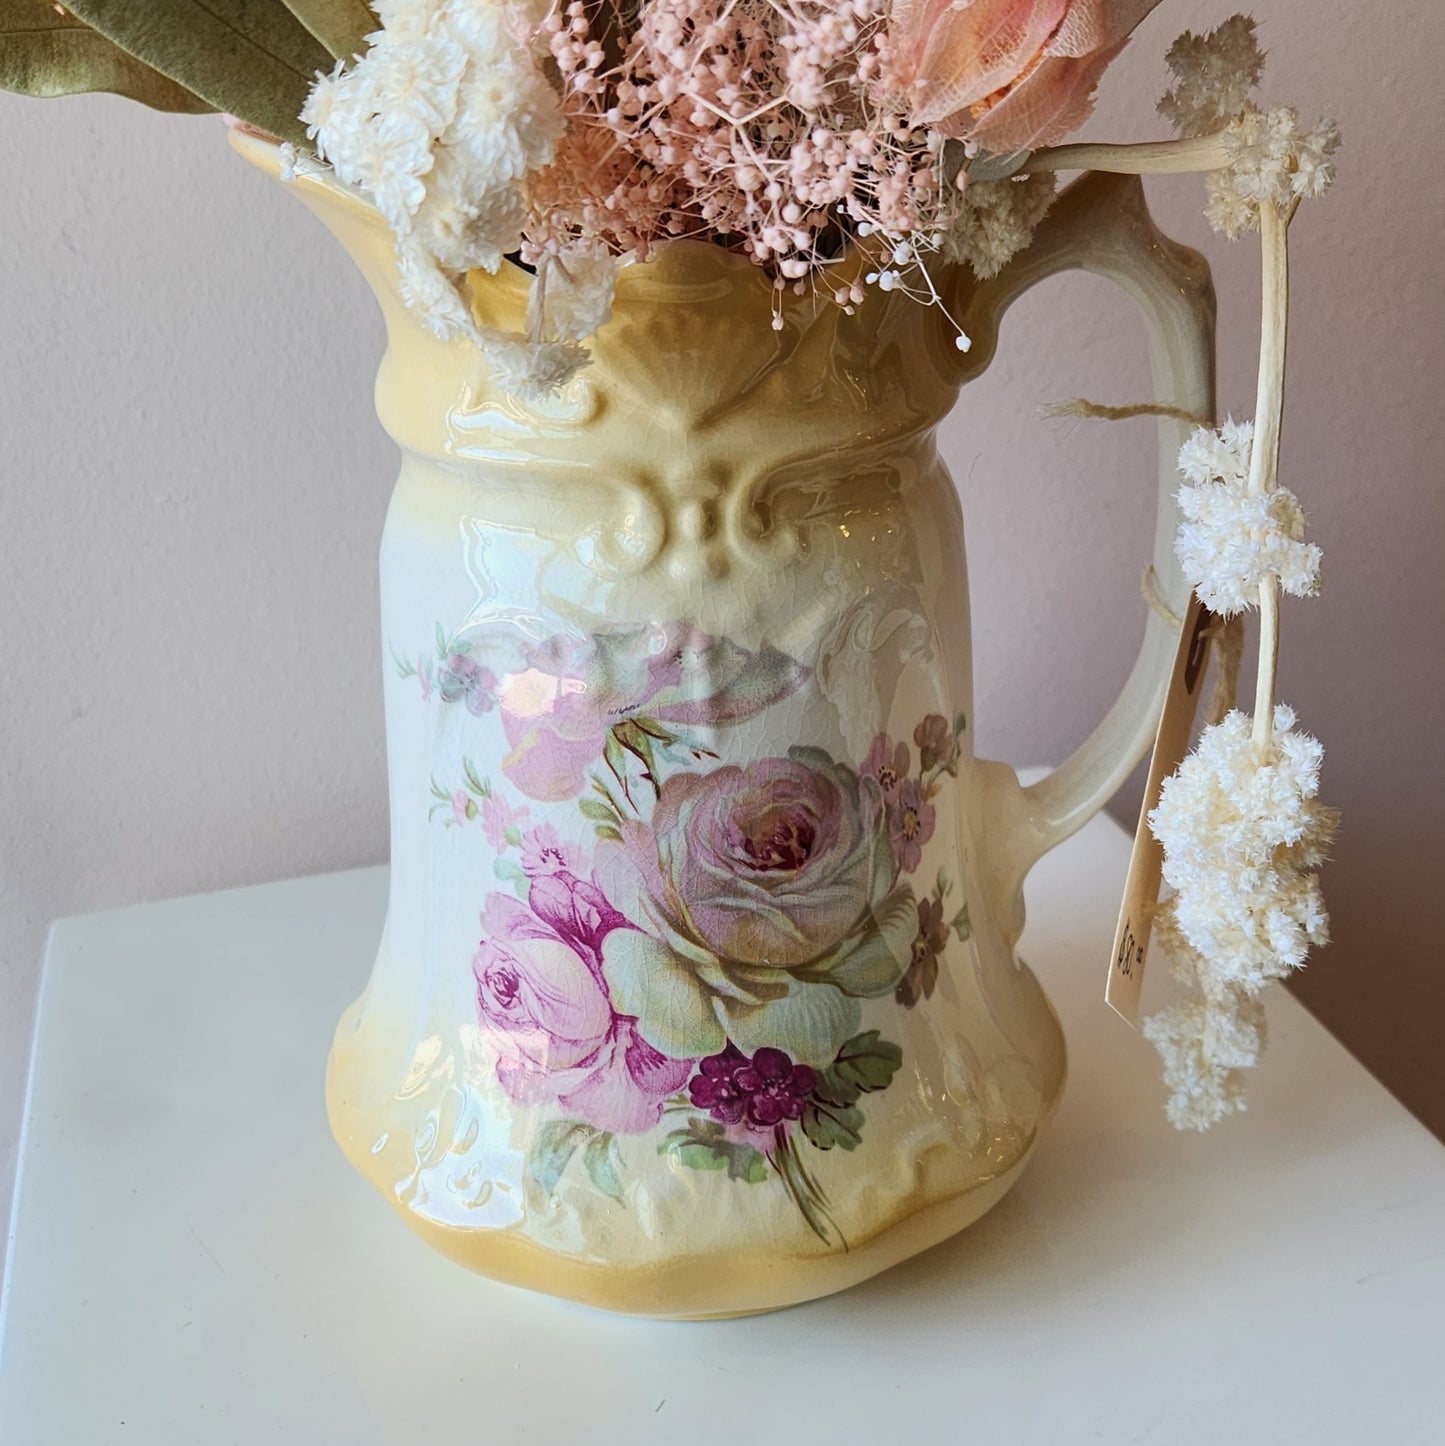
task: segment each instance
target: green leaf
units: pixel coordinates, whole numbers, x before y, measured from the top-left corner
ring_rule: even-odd
[[[669,731],[655,720],[639,715],[634,715],[629,721],[639,730],[665,747],[674,744],[678,741],[677,735]]]
[[[726,1170],[729,1179],[757,1185],[766,1181],[769,1173],[766,1158],[754,1147],[727,1138],[721,1123],[695,1118],[688,1122],[688,1127],[670,1132],[659,1148],[659,1153],[670,1154],[688,1168],[703,1170]]]
[[[615,1136],[607,1131],[595,1135],[588,1141],[584,1151],[583,1162],[589,1176],[597,1189],[619,1203],[623,1203],[620,1175],[621,1162]]]
[[[387,647],[399,677],[406,678],[418,676],[416,666],[400,657],[392,643],[388,640]],[[0,0],[1,5],[4,0]]]
[[[841,1048],[831,1068],[839,1077],[857,1085],[861,1092],[875,1092],[887,1088],[902,1063],[902,1051],[899,1046],[881,1038],[877,1029],[864,1032],[847,1041]]]
[[[367,48],[365,37],[380,28],[380,22],[365,0],[285,0],[286,6],[316,39],[324,45],[333,56],[345,59],[364,52]]]
[[[68,0],[71,12],[131,55],[208,102],[281,139],[308,146],[305,129],[297,117],[317,71],[330,70],[333,57],[278,0],[147,0]]]
[[[435,625],[435,641],[438,658],[444,658],[454,651],[461,651],[460,647],[456,648],[452,647],[439,620]]]
[[[476,772],[474,764],[470,758],[464,758],[462,767],[464,780],[471,791],[478,796],[485,798],[490,798],[492,792],[489,781],[481,778]]]
[[[611,808],[597,800],[582,797],[579,801],[579,809],[586,818],[595,822],[615,825],[621,821],[615,811]]]
[[[712,1006],[712,996],[697,978],[694,966],[663,943],[635,929],[613,929],[603,942],[603,970],[616,1009],[637,1019],[637,1028],[645,1040],[660,1052],[674,1059],[699,1058],[722,1050],[727,1039]]]
[[[604,824],[596,824],[595,833],[598,838],[608,841],[621,842],[623,837],[622,833],[617,828]]]
[[[622,786],[625,794],[627,790],[625,753],[615,727],[607,733],[604,744],[604,759],[610,771]]]
[[[643,765],[647,779],[656,794],[660,797],[661,790],[652,737],[629,719],[614,726],[613,735],[624,748],[638,758]]]
[[[494,873],[498,879],[510,885],[514,894],[524,902],[528,901],[530,893],[530,881],[524,872],[515,861],[504,858],[496,858],[493,864]]]
[[[836,1105],[814,1098],[805,1109],[801,1122],[804,1134],[813,1145],[824,1150],[840,1147],[849,1151],[856,1149],[860,1143],[864,1117],[862,1111],[853,1105]]]
[[[783,1050],[797,1060],[811,1063],[832,1059],[841,1043],[853,1035],[862,1019],[858,1000],[829,985],[792,982],[786,996],[753,1004],[719,994],[718,1007],[723,1012],[726,1036],[747,1054],[769,1045]]]
[[[891,892],[874,910],[868,930],[806,966],[793,971],[795,977],[810,982],[831,984],[849,996],[868,998],[881,997],[893,992],[911,959],[912,944],[918,929],[917,905],[910,886],[905,885]]]
[[[548,1196],[555,1190],[572,1156],[581,1145],[599,1134],[592,1126],[580,1121],[551,1121],[539,1130],[529,1153],[528,1170],[532,1177]]]
[[[37,97],[51,97],[87,92],[107,92],[125,96],[162,112],[207,113],[216,108],[173,80],[151,68],[72,15],[59,10],[52,0],[0,0],[0,88]]]
[[[971,936],[971,923],[967,904],[964,904],[953,918],[950,925],[960,942],[968,940]]]
[[[861,1095],[887,1088],[901,1064],[902,1052],[898,1046],[881,1039],[876,1029],[851,1038],[841,1047],[833,1064],[816,1072],[814,1095],[820,1104],[841,1108],[853,1105]]]

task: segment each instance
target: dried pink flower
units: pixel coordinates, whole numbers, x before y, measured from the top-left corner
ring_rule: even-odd
[[[1092,108],[1092,93],[1105,67],[1159,0],[930,0],[894,0],[890,30],[893,50],[889,81],[914,124],[931,126],[948,136],[971,140],[994,153],[1005,153],[1055,142],[1084,121]]]

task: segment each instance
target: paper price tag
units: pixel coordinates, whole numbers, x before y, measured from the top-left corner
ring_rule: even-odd
[[[1158,729],[1131,855],[1109,968],[1105,1000],[1129,1025],[1137,1027],[1145,966],[1154,911],[1162,881],[1163,852],[1148,826],[1147,815],[1157,804],[1164,779],[1174,772],[1186,754],[1207,667],[1210,644],[1209,627],[1216,616],[1191,594]]]

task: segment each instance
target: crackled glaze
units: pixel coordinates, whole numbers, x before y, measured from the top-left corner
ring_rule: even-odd
[[[385,230],[373,213],[329,180],[309,175],[294,184],[358,260],[386,312],[390,343],[377,385],[377,411],[403,454],[381,550],[393,860],[388,922],[371,983],[339,1024],[327,1076],[331,1125],[352,1162],[432,1245],[481,1273],[609,1308],[675,1318],[749,1313],[840,1289],[963,1227],[998,1199],[1021,1169],[1063,1086],[1064,1042],[1038,983],[1014,955],[1027,866],[1103,803],[1146,745],[1174,638],[1155,618],[1126,696],[1076,758],[1034,790],[973,754],[967,597],[959,504],[932,437],[962,383],[986,364],[1008,303],[1044,274],[1082,265],[1118,278],[1154,323],[1160,387],[1177,406],[1210,410],[1210,294],[1198,261],[1157,237],[1133,183],[1090,179],[1062,200],[1033,249],[994,283],[955,281],[950,302],[975,341],[962,356],[936,313],[879,293],[852,317],[811,298],[775,297],[766,276],[714,247],[680,242],[622,274],[614,318],[595,340],[593,364],[556,400],[527,406],[499,392],[467,345],[433,340],[400,307]],[[477,310],[516,325],[525,302],[521,276],[475,277]],[[1166,544],[1155,561],[1166,597],[1184,596]],[[237,146],[274,170],[274,151],[244,136]]]

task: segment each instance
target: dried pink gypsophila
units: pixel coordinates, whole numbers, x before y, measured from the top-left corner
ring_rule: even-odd
[[[611,5],[575,0],[547,22],[570,127],[550,171],[537,179],[532,237],[574,227],[607,239],[618,250],[644,254],[656,240],[698,233],[725,242],[798,285],[827,261],[836,243],[838,222],[862,236],[880,234],[901,263],[918,259],[906,239],[932,232],[943,220],[937,139],[880,103],[887,57],[887,0],[653,0],[615,62],[609,66],[602,40]]]

